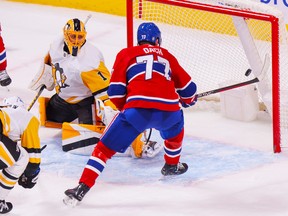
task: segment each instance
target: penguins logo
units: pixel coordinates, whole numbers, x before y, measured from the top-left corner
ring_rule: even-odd
[[[55,89],[57,93],[61,92],[61,89],[64,88],[69,87],[69,85],[65,83],[65,82],[67,78],[63,71],[63,68],[60,67],[59,63],[57,63],[54,65],[53,76],[55,83]]]

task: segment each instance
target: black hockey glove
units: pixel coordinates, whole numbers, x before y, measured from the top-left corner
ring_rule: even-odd
[[[25,188],[29,188],[30,189],[34,187],[37,182],[39,176],[40,170],[40,166],[35,172],[30,175],[25,174],[25,172],[22,174],[18,180],[18,184]]]

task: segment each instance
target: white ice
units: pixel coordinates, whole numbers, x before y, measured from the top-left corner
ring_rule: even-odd
[[[163,153],[152,159],[134,159],[130,157],[116,157],[109,161],[107,167],[94,186],[80,204],[74,208],[70,208],[64,205],[62,201],[66,189],[76,186],[88,156],[82,156],[65,153],[61,150],[61,132],[57,129],[40,128],[40,134],[42,145],[47,144],[47,148],[43,151],[41,167],[42,171],[37,185],[32,190],[24,189],[17,185],[6,199],[14,204],[13,210],[9,215],[28,216],[61,216],[65,215],[74,216],[107,215],[120,216],[124,215],[179,216],[187,215],[192,216],[284,216],[288,215],[288,161],[286,153],[274,154],[272,148],[272,129],[271,122],[265,118],[259,118],[252,122],[241,122],[228,119],[220,115],[219,111],[202,111],[193,107],[185,111],[186,127],[186,136],[184,140],[182,161],[188,163],[190,169],[184,175],[166,179],[162,177],[160,171],[163,165]],[[103,51],[107,66],[111,69],[117,52],[126,46],[126,18],[93,12],[62,8],[10,2],[0,0],[0,20],[7,49],[8,63],[8,71],[14,81],[9,88],[0,88],[1,98],[13,95],[20,96],[28,106],[36,93],[28,89],[29,83],[38,70],[41,60],[47,51],[51,42],[62,32],[62,28],[68,19],[76,17],[84,20],[90,12],[93,16],[87,25],[88,38]],[[31,111],[38,116],[38,108],[36,104]],[[44,91],[43,96],[50,96],[53,92]]]

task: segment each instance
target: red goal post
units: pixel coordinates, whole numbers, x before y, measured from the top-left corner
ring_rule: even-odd
[[[281,152],[281,148],[288,147],[288,54],[286,30],[282,15],[278,10],[264,4],[243,0],[221,0],[217,1],[209,0],[196,1],[172,0],[127,0],[127,47],[136,45],[136,31],[140,23],[150,21],[154,22],[159,26],[162,33],[163,46],[172,52],[183,66],[192,76],[198,86],[198,91],[201,92],[217,88],[219,83],[228,80],[239,82],[251,79],[244,76],[246,70],[251,67],[255,77],[259,75],[265,56],[270,55],[271,60],[266,79],[258,84],[259,100],[264,103],[272,119],[273,141],[273,148],[275,153]]]

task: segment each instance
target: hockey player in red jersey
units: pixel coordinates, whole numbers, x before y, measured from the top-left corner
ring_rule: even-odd
[[[161,47],[161,33],[157,26],[153,23],[142,23],[138,29],[137,36],[138,46],[124,49],[119,52],[114,63],[108,93],[110,99],[116,106],[121,111],[110,124],[102,136],[95,148],[83,171],[77,187],[65,191],[66,196],[63,201],[69,205],[75,205],[82,200],[85,195],[94,184],[98,177],[104,169],[107,161],[117,152],[121,152],[125,151],[134,139],[147,128],[154,128],[159,130],[160,134],[165,141],[164,146],[165,153],[164,157],[165,163],[161,171],[162,175],[179,175],[185,173],[188,168],[188,164],[180,162],[180,157],[184,132],[184,119],[180,104],[186,107],[194,105],[197,99],[196,94],[197,87],[190,76],[179,64],[176,58],[167,50]]]
[[[12,81],[8,74],[7,73],[6,68],[7,66],[6,51],[2,36],[1,35],[1,23],[0,25],[0,85],[3,86],[8,86],[11,82]]]

